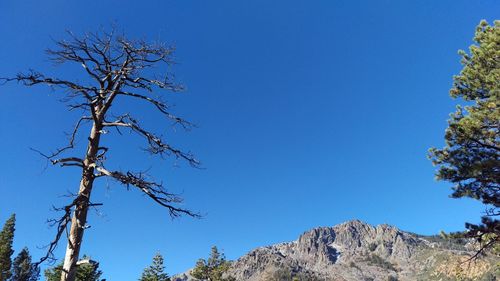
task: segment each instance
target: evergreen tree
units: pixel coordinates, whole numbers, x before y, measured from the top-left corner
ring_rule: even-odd
[[[90,260],[88,257],[84,256],[81,261],[88,261],[86,262],[81,262],[77,263],[76,276],[76,281],[99,281],[102,274],[102,272],[99,268],[99,263]],[[47,281],[61,281],[61,276],[63,265],[59,264],[58,266],[45,270],[44,274]]]
[[[482,223],[478,225],[467,223],[465,236],[476,238],[482,245],[482,249],[499,246],[500,238],[500,222],[497,218],[500,214],[500,136],[499,131],[500,107],[500,21],[495,21],[494,25],[489,25],[486,21],[482,21],[477,27],[474,39],[475,43],[469,49],[469,54],[464,51],[460,51],[463,68],[459,75],[455,76],[453,86],[450,92],[451,98],[461,98],[466,106],[459,106],[448,121],[449,125],[445,133],[446,146],[442,149],[430,148],[430,157],[434,164],[438,166],[437,179],[453,182],[453,190],[452,197],[456,198],[467,197],[478,200],[487,205],[487,213],[482,219]]]
[[[154,256],[152,265],[145,269],[141,276],[140,281],[169,281],[171,280],[167,273],[163,272],[165,271],[164,261],[163,256],[159,253],[158,253]]]
[[[12,277],[11,281],[35,281],[39,279],[39,272],[40,274],[39,268],[32,263],[32,258],[27,248],[21,249],[21,251],[13,261],[12,270]]]
[[[211,254],[208,260],[203,259],[199,259],[196,264],[195,268],[192,270],[191,275],[198,279],[212,281],[229,281],[234,280],[232,277],[225,278],[222,277],[224,273],[228,270],[230,266],[230,262],[226,261],[224,254],[219,252],[216,246],[211,247]]]
[[[0,234],[0,281],[7,281],[11,276],[11,268],[12,262],[11,257],[13,253],[12,245],[14,236],[15,226],[15,214],[12,214],[10,218],[6,222]]]
[[[309,273],[299,273],[291,271],[289,268],[282,268],[275,270],[271,270],[267,272],[264,274],[263,281],[325,281]]]

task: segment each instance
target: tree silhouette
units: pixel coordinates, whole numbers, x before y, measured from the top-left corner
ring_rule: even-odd
[[[153,108],[174,124],[189,130],[193,125],[189,122],[173,114],[170,107],[157,92],[177,92],[183,90],[182,86],[174,82],[170,74],[156,75],[155,67],[168,67],[173,63],[172,56],[175,48],[159,43],[149,43],[139,40],[131,40],[123,36],[118,36],[113,32],[109,33],[102,31],[95,33],[89,33],[79,37],[69,32],[69,39],[55,42],[57,48],[47,50],[48,57],[57,64],[67,63],[81,65],[83,73],[82,79],[69,80],[48,76],[36,71],[21,73],[13,78],[3,78],[3,82],[16,81],[26,86],[47,85],[59,91],[70,110],[78,110],[82,112],[70,134],[68,144],[49,154],[38,152],[54,165],[79,168],[82,173],[78,191],[71,202],[57,210],[62,211],[62,217],[50,221],[57,230],[55,238],[48,246],[47,255],[42,258],[40,262],[53,258],[53,251],[69,225],[70,226],[67,247],[61,280],[74,281],[77,262],[84,232],[87,227],[87,215],[89,208],[101,205],[91,202],[91,194],[95,181],[102,178],[110,178],[128,187],[134,187],[155,202],[168,210],[171,217],[186,215],[197,218],[198,214],[179,206],[182,201],[180,197],[171,193],[159,182],[154,181],[144,172],[123,171],[109,169],[105,164],[110,147],[103,144],[104,134],[114,132],[121,134],[122,130],[129,130],[143,138],[147,145],[146,151],[154,155],[165,157],[170,156],[187,161],[192,167],[197,167],[201,164],[192,154],[172,146],[161,136],[147,129],[130,113],[115,103],[120,99],[132,99],[150,104]],[[69,154],[77,147],[76,136],[85,126],[89,124],[88,143],[84,155]]]

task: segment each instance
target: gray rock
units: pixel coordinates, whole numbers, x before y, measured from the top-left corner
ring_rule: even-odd
[[[438,237],[426,237],[402,231],[395,227],[388,225],[379,225],[375,227],[358,220],[353,220],[331,227],[318,227],[304,233],[295,241],[272,245],[255,249],[233,262],[227,275],[234,277],[239,281],[260,281],[271,280],[270,276],[276,271],[285,269],[298,276],[310,276],[309,280],[364,280],[387,281],[390,275],[400,280],[454,280],[452,275],[447,276],[447,266],[454,267],[449,261],[472,252],[463,245],[456,245],[449,241],[445,242]],[[173,281],[191,281],[187,273]],[[439,279],[431,279],[438,275]]]

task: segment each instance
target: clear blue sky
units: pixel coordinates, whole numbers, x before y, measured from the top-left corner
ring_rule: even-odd
[[[165,211],[135,192],[111,182],[100,182],[94,189],[94,201],[104,203],[99,215],[92,213],[82,252],[99,260],[108,280],[135,280],[157,250],[164,255],[169,273],[181,272],[194,265],[196,259],[207,255],[211,245],[218,245],[231,260],[258,246],[294,239],[304,231],[317,226],[328,226],[356,218],[373,224],[388,223],[409,231],[425,234],[461,230],[465,221],[476,221],[484,207],[470,200],[449,199],[449,184],[435,182],[434,169],[426,156],[429,146],[442,146],[446,119],[455,106],[448,93],[453,77],[461,68],[456,50],[470,46],[475,27],[481,19],[494,20],[500,10],[500,2],[495,0],[445,1],[266,1],[262,0],[228,1],[23,1],[5,0],[0,2],[0,76],[12,75],[30,68],[56,74],[65,68],[53,68],[42,50],[52,45],[52,39],[62,39],[66,28],[75,32],[91,31],[114,22],[130,37],[162,40],[177,45],[175,72],[179,81],[187,86],[186,93],[171,97],[177,113],[198,124],[199,128],[188,133],[171,130],[151,108],[141,104],[133,104],[133,111],[152,129],[164,132],[175,144],[192,151],[202,160],[204,169],[198,170],[170,161],[161,161],[139,152],[141,141],[127,134],[122,141],[106,136],[103,141],[114,147],[110,154],[110,165],[115,168],[151,169],[151,173],[185,198],[185,206],[204,213],[204,219],[183,218],[171,221]],[[69,131],[76,117],[57,101],[62,95],[45,87],[27,88],[12,84],[0,88],[1,153],[0,170],[0,224],[13,212],[18,216],[15,249],[28,246],[37,259],[43,252],[36,247],[48,244],[55,232],[44,221],[57,215],[49,210],[52,205],[60,206],[69,200],[58,196],[77,189],[79,171],[45,166],[45,161],[28,149],[32,147],[47,151],[64,144],[64,131]],[[65,246],[63,242],[57,253],[61,258]],[[85,145],[85,137],[80,135],[79,144]]]

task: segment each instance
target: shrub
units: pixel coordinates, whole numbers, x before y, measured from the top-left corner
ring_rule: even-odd
[[[372,265],[380,267],[388,270],[397,271],[393,264],[385,260],[379,256],[375,254],[373,254],[368,257],[367,262]]]
[[[375,251],[378,245],[374,242],[373,242],[371,243],[370,243],[368,247],[371,252]]]

